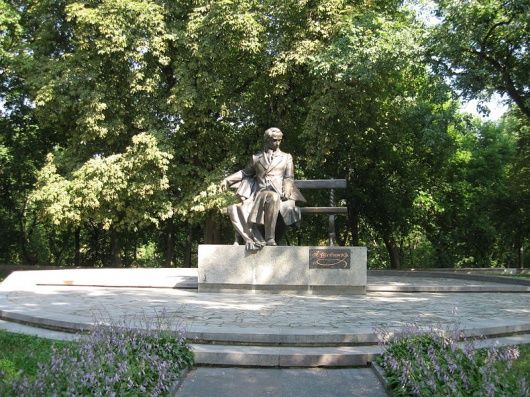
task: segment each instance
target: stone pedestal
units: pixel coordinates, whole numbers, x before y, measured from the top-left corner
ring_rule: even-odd
[[[198,292],[261,292],[268,293],[349,294],[365,294],[367,281],[367,247],[301,247],[287,246],[265,247],[256,252],[246,251],[244,246],[208,245],[199,245],[198,261]]]

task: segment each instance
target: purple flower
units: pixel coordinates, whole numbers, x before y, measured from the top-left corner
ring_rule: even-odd
[[[163,329],[151,326],[148,330],[126,328],[132,322],[123,319],[122,323],[114,324],[110,322],[96,324],[89,337],[73,347],[65,349],[55,349],[49,362],[40,364],[34,380],[26,376],[5,386],[14,391],[8,394],[24,397],[37,395],[104,396],[114,396],[124,394],[144,394],[154,396],[162,395],[178,378],[180,371],[192,364],[192,356],[184,337],[176,329],[172,337]],[[155,322],[156,325],[169,324],[165,319]],[[0,393],[3,386],[0,381]]]

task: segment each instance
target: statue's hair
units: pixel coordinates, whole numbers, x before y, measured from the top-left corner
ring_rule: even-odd
[[[283,136],[283,135],[282,131],[278,128],[274,127],[272,127],[265,130],[264,135],[264,139],[267,140],[267,139],[272,137],[275,135],[279,135]]]

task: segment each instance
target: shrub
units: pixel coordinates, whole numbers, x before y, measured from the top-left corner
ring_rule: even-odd
[[[35,376],[22,375],[14,380],[0,384],[0,395],[15,396],[137,396],[161,396],[168,395],[172,386],[176,384],[182,371],[193,364],[193,356],[181,332],[170,325],[166,318],[156,315],[154,320],[150,320],[145,317],[140,322],[140,328],[134,328],[138,321],[125,320],[108,326],[108,322],[98,321],[89,335],[79,343],[53,349],[51,360],[40,365]]]
[[[528,379],[518,379],[510,372],[511,364],[519,355],[518,349],[512,346],[508,347],[493,346],[486,348],[478,348],[477,340],[463,338],[463,333],[457,330],[447,331],[423,330],[415,325],[409,325],[395,335],[391,335],[383,329],[377,330],[385,350],[378,362],[383,369],[394,395],[399,396],[518,396],[530,396]]]

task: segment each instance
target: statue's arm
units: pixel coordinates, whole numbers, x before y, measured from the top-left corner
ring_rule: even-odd
[[[245,176],[242,169],[226,177],[223,182],[228,186],[230,186],[241,181]]]
[[[286,165],[283,178],[283,187],[284,199],[291,199],[292,194],[294,186],[294,165],[293,160],[291,155],[289,154],[286,161]]]
[[[255,173],[253,163],[253,157],[251,160],[243,170],[240,170],[224,178],[221,185],[224,188],[228,188],[233,185],[242,181],[244,178],[253,176]]]

